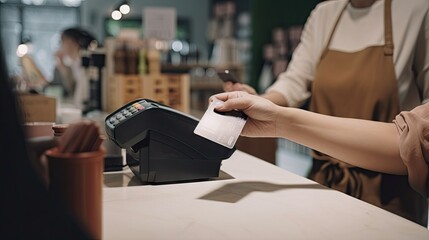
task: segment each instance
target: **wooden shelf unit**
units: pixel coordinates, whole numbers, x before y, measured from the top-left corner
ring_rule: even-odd
[[[110,88],[108,101],[108,111],[111,112],[119,108],[129,102],[138,98],[147,98],[156,101],[180,111],[189,113],[189,90],[190,92],[189,78],[189,74],[158,74],[154,75],[112,75],[108,83]]]
[[[190,92],[189,74],[185,73],[169,73],[167,74],[161,73],[160,52],[154,49],[148,49],[147,44],[144,40],[139,39],[133,40],[126,40],[110,38],[106,40],[105,44],[106,48],[106,78],[104,79],[103,98],[103,109],[108,112],[114,111],[129,102],[139,98],[147,98],[161,103],[180,111],[190,113],[190,103],[189,98]],[[115,57],[115,52],[118,48],[118,45],[122,47],[127,44],[127,48],[142,50],[143,49],[145,53],[147,66],[145,68],[147,72],[143,74],[124,74],[115,72]],[[122,65],[127,64],[124,61]]]

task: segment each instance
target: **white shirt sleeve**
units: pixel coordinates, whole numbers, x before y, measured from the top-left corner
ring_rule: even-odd
[[[315,39],[316,37],[317,8],[312,12],[305,25],[303,30],[300,43],[295,50],[293,54],[292,59],[286,71],[280,74],[275,83],[267,89],[266,93],[273,92],[277,92],[283,95],[287,102],[289,107],[299,107],[310,97],[311,93],[309,90],[309,86],[314,77],[315,72],[322,50],[320,43],[321,39]],[[319,41],[318,45],[315,41]]]
[[[422,104],[423,103],[429,102],[429,11],[427,11],[422,23],[420,32],[417,40],[415,52],[415,56],[414,60],[413,69],[416,75],[416,82],[418,86],[418,89],[421,95]]]

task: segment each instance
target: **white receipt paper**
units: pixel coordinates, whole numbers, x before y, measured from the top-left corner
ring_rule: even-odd
[[[224,146],[231,149],[233,148],[246,122],[247,117],[244,113],[239,111],[221,112],[215,112],[215,106],[221,102],[223,102],[219,100],[214,100],[209,106],[207,110],[197,126],[194,131],[194,133],[205,138]]]

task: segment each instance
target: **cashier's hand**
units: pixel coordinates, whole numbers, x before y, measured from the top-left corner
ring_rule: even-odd
[[[254,88],[246,84],[239,83],[235,83],[228,81],[223,84],[223,90],[226,92],[239,91],[243,91],[253,95],[257,95],[257,93]]]
[[[216,106],[215,109],[222,112],[234,110],[239,110],[244,112],[248,117],[247,122],[241,134],[241,135],[251,137],[276,137],[276,124],[278,113],[281,107],[264,98],[241,91],[237,91],[233,92],[228,92],[215,95],[210,98],[211,100],[218,99],[225,102]]]

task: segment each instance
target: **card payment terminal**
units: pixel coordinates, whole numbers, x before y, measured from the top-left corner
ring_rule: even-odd
[[[194,130],[200,120],[180,112],[154,101],[146,99],[139,99],[129,103],[106,117],[105,124],[108,137],[121,148],[125,148],[127,153],[126,160],[133,173],[143,182],[152,183],[158,183],[204,179],[218,177],[222,160],[229,158],[235,150],[223,146],[194,134]]]

